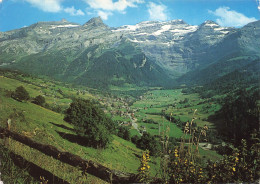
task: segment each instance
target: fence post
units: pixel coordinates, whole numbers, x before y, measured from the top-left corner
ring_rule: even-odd
[[[8,137],[10,136],[6,137],[5,136],[4,141],[5,139],[4,144],[6,147],[9,146],[10,142],[10,137]],[[10,131],[11,127],[11,119],[8,118],[7,122],[6,123],[8,131]]]

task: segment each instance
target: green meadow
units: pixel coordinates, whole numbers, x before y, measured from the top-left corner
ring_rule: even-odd
[[[169,136],[179,138],[183,135],[181,128],[170,122],[163,115],[162,117],[162,112],[176,119],[180,119],[180,121],[185,122],[190,121],[195,117],[195,122],[198,126],[202,127],[205,125],[214,128],[214,126],[211,122],[207,121],[208,117],[216,112],[221,106],[207,99],[201,99],[197,93],[186,95],[182,93],[182,89],[176,89],[174,90],[153,90],[146,93],[135,102],[131,107],[137,110],[136,115],[138,122],[139,126],[146,127],[147,131],[154,135],[159,135],[159,126],[161,131],[166,131],[167,127],[169,127]],[[151,119],[158,124],[149,124],[144,122],[143,120],[148,120]]]

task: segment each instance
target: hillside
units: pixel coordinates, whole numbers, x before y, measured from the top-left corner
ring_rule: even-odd
[[[73,126],[64,121],[63,120],[64,115],[52,111],[29,102],[19,102],[7,96],[8,90],[12,90],[21,85],[23,85],[29,92],[32,98],[39,94],[39,87],[1,76],[0,79],[1,83],[0,96],[0,108],[1,118],[0,116],[1,127],[6,127],[6,121],[9,117],[12,120],[11,129],[13,131],[26,136],[37,142],[44,144],[52,145],[62,151],[67,151],[81,157],[101,164],[109,168],[127,172],[135,173],[139,165],[139,156],[143,152],[132,143],[115,136],[113,141],[109,148],[102,150],[92,148],[83,146],[68,138],[74,135]],[[8,148],[15,153],[21,156],[27,160],[63,179],[70,183],[78,183],[79,180],[82,180],[80,171],[66,164],[61,163],[27,146],[21,144],[15,141],[11,141]],[[93,177],[89,176],[87,181],[96,183],[101,181]],[[9,85],[11,80],[13,85]]]

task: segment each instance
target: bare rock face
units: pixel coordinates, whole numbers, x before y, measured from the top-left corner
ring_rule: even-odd
[[[91,19],[88,21],[88,22],[83,25],[83,26],[88,27],[100,27],[98,28],[103,27],[108,28],[108,26],[104,24],[101,18],[102,17],[95,17]]]
[[[155,21],[143,22],[133,26],[122,26],[112,31],[117,32],[122,32],[131,42],[136,43],[140,46],[146,55],[156,61],[160,66],[169,71],[174,75],[180,75],[192,70],[200,65],[199,60],[196,56],[199,55],[199,51],[203,56],[203,52],[210,47],[224,39],[226,35],[236,31],[234,28],[229,28],[221,27],[212,21],[207,21],[199,26],[193,26],[189,25],[182,20],[173,20],[168,22],[157,22]]]

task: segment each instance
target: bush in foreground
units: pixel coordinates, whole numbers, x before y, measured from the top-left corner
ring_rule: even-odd
[[[75,127],[76,132],[79,136],[83,137],[88,145],[91,146],[98,148],[105,148],[112,140],[112,133],[115,133],[115,125],[113,121],[105,115],[103,111],[98,107],[91,102],[92,101],[81,99],[75,99],[70,105],[70,106],[65,113],[65,116],[64,120],[74,125]]]

